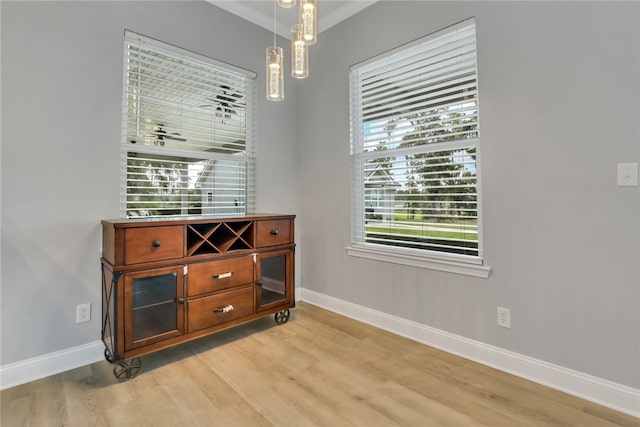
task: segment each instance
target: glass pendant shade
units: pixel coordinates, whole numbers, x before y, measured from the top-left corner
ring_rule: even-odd
[[[268,100],[275,101],[279,101],[284,99],[283,60],[283,50],[281,47],[273,46],[266,49],[266,95]]]
[[[308,45],[316,44],[317,39],[317,4],[316,0],[300,0],[299,15],[299,24],[301,25],[301,29],[304,41]]]
[[[304,41],[300,25],[297,24],[291,27],[291,73],[293,78],[306,78],[309,74],[309,59],[308,48]]]
[[[277,2],[281,7],[286,8],[291,8],[295,6],[297,2],[296,0],[277,0]]]

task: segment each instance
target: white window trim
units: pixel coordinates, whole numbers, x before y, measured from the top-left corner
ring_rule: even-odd
[[[127,159],[128,153],[144,154],[177,157],[188,157],[209,160],[233,161],[243,164],[246,169],[245,182],[245,215],[255,211],[256,197],[256,169],[257,159],[256,134],[257,124],[256,120],[257,102],[255,81],[257,76],[255,72],[184,49],[125,29],[124,34],[125,46],[123,64],[123,107],[121,113],[122,124],[120,149],[121,153],[120,196],[120,216],[126,219],[128,210],[127,197]],[[126,47],[127,42],[137,41],[139,44],[148,46],[154,51],[164,53],[173,57],[185,57],[189,62],[206,64],[222,71],[227,74],[235,74],[246,78],[247,82],[252,81],[245,94],[247,107],[245,111],[245,152],[239,155],[207,153],[206,151],[193,151],[164,148],[160,150],[150,147],[129,144],[127,132],[127,118],[126,95],[128,87],[127,74],[128,63],[127,58],[128,52]],[[222,214],[209,214],[202,213],[193,216],[219,216]],[[167,218],[175,215],[160,216],[158,218]],[[192,216],[182,214],[178,216]]]
[[[362,242],[354,242],[345,248],[348,255],[361,258],[453,273],[486,279],[490,275],[491,267],[484,265],[483,254],[482,200],[481,193],[481,165],[479,143],[479,139],[471,144],[477,147],[477,161],[478,171],[476,187],[478,197],[477,214],[478,238],[478,256],[458,255],[451,253],[396,247],[390,247]],[[352,194],[351,236],[356,235],[355,231],[361,229],[365,224],[362,191],[362,185],[356,185],[352,187],[356,194]],[[353,144],[353,138],[358,136],[352,135],[351,156],[352,180],[356,180],[361,173],[360,163],[370,157],[376,157],[378,153],[370,152],[366,153],[362,152],[361,144]],[[452,31],[475,22],[472,18],[382,54],[380,55],[391,56],[398,52],[416,45],[427,42],[443,33]],[[469,139],[437,144],[445,150],[448,146],[469,146]],[[379,56],[375,56],[356,65],[361,66],[378,60]],[[352,84],[351,101],[360,96]],[[360,114],[352,114],[351,120],[358,124],[361,119]],[[412,152],[421,147],[410,147],[397,152]],[[352,123],[351,132],[355,131]],[[351,111],[355,108],[352,104]]]
[[[454,260],[452,255],[446,257],[438,258],[433,255],[417,254],[415,252],[399,248],[392,251],[381,249],[372,245],[360,244],[354,244],[345,248],[348,255],[361,258],[427,269],[453,273],[487,279],[491,271],[490,267],[482,265],[482,261],[473,256],[463,260],[463,255],[459,260]]]

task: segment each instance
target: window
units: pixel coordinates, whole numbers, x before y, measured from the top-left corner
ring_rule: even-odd
[[[468,20],[353,66],[350,70],[352,195],[352,247],[348,248],[349,254],[429,267],[466,263],[480,265],[482,261],[479,182],[480,176],[479,150],[480,146],[475,30],[474,20]],[[480,275],[488,274],[488,269],[480,267]],[[435,260],[425,264],[424,259]]]
[[[205,215],[232,215],[243,214],[253,210],[255,181],[254,112],[255,74],[130,32],[126,32],[123,89],[123,125],[121,147],[121,217],[151,217]]]

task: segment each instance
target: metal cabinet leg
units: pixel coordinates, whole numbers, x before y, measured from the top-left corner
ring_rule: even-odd
[[[120,380],[127,380],[135,377],[138,373],[142,367],[142,363],[140,358],[134,358],[128,361],[119,360],[113,369],[113,373],[116,378]]]
[[[104,353],[105,359],[110,363],[114,363],[116,362],[116,358],[114,356],[108,348],[105,348]]]
[[[278,324],[282,324],[287,323],[290,317],[290,310],[288,309],[275,313],[275,322]]]

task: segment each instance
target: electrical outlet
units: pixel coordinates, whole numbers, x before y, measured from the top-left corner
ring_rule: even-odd
[[[80,304],[76,306],[76,323],[88,322],[91,318],[91,305],[90,303],[86,303],[84,304]]]
[[[638,186],[638,162],[634,163],[617,163],[617,186]]]
[[[497,307],[497,325],[501,327],[507,328],[511,328],[511,322],[510,309],[501,307]]]

